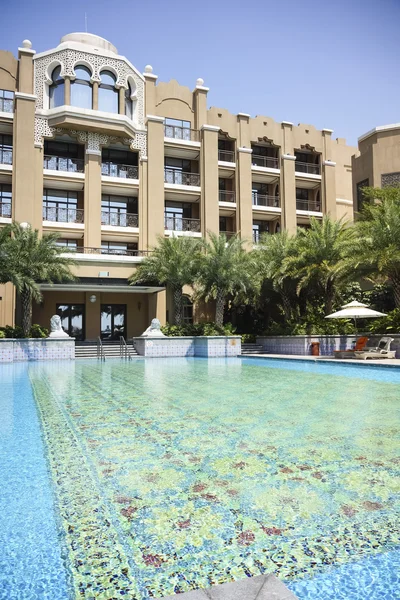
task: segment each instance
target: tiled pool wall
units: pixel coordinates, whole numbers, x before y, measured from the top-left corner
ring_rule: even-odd
[[[350,349],[357,336],[351,335],[314,336],[298,335],[296,336],[269,336],[257,337],[257,343],[262,345],[265,353],[274,354],[299,355],[311,355],[311,342],[318,342],[320,345],[320,355],[325,356],[332,355],[335,350],[341,350]],[[386,334],[394,339],[391,345],[391,349],[396,351],[396,358],[400,358],[400,334]],[[370,336],[369,346],[379,342],[382,336],[378,335]]]
[[[7,363],[27,361],[50,360],[70,360],[75,358],[75,339],[58,339],[54,338],[36,339],[30,338],[28,339],[0,339],[0,363]]]
[[[234,357],[241,354],[241,336],[196,336],[194,337],[146,337],[148,338],[139,337],[133,338],[133,343],[135,348],[139,355],[149,357]]]

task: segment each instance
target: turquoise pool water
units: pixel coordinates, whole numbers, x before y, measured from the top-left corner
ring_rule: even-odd
[[[5,384],[2,444],[1,533],[7,551],[0,555],[0,598],[108,599],[157,597],[266,572],[275,572],[302,599],[386,600],[400,598],[398,574],[399,557],[398,500],[399,491],[399,372],[395,370],[253,359],[141,359],[130,362],[37,363],[0,367],[0,381]]]

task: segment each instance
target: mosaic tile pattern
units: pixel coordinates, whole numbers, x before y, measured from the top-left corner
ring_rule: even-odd
[[[288,355],[311,355],[311,342],[320,342],[320,354],[323,356],[331,356],[335,350],[344,350],[352,347],[352,343],[355,339],[355,335],[351,336],[272,336],[258,337],[256,342],[262,344],[264,353]],[[390,334],[394,339],[391,346],[391,350],[396,350],[396,357],[400,358],[400,335],[396,334]],[[369,343],[371,345],[378,344],[381,336],[371,336]]]
[[[362,370],[338,367],[335,375],[323,370],[280,369],[272,363],[236,360],[165,359],[128,362],[68,363],[57,369],[55,364],[37,363],[30,365],[30,376],[41,415],[64,532],[64,539],[77,598],[94,599],[159,597],[266,573],[274,573],[284,580],[299,579],[400,546],[397,503],[400,490],[398,440],[400,429],[396,416],[399,395],[396,375],[388,372],[385,380],[375,381]]]
[[[139,355],[153,358],[158,357],[235,357],[241,355],[241,340],[240,336],[196,336],[194,337],[147,338],[132,338],[135,348]]]
[[[5,363],[38,360],[71,360],[75,358],[75,339],[65,340],[44,339],[38,340],[28,339],[26,340],[0,340],[0,363]]]

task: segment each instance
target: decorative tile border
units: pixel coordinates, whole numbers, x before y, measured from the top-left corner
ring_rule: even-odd
[[[331,356],[335,350],[345,350],[350,348],[355,339],[355,335],[345,335],[341,336],[337,335],[327,336],[310,336],[301,335],[297,336],[269,336],[257,337],[257,343],[262,345],[264,353],[294,355],[301,355],[306,356],[311,354],[311,342],[318,342],[320,345],[320,355],[325,356]],[[389,334],[395,339],[390,348],[396,351],[396,357],[400,359],[400,334]],[[374,335],[370,337],[370,344],[378,343],[382,335]]]
[[[241,336],[194,336],[192,337],[139,337],[133,338],[133,343],[135,348],[139,355],[149,357],[191,357],[195,356],[200,357],[234,357],[241,354]]]
[[[0,339],[0,363],[6,363],[26,361],[49,360],[70,360],[75,359],[75,339],[54,339],[56,338],[32,339]]]

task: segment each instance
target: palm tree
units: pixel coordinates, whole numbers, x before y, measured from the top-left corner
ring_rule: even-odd
[[[216,302],[215,323],[222,327],[225,306],[228,296],[239,298],[249,293],[255,283],[256,272],[254,256],[253,252],[246,252],[243,247],[243,243],[237,235],[227,239],[223,233],[219,236],[209,231],[209,241],[204,244],[205,252],[197,281],[198,289],[198,295],[208,301],[213,298]]]
[[[187,237],[177,237],[165,238],[158,236],[158,245],[149,256],[144,259],[135,273],[130,277],[129,281],[131,284],[138,283],[146,283],[153,282],[171,287],[173,293],[174,311],[174,323],[178,325],[182,324],[182,317],[183,309],[182,298],[183,294],[182,289],[184,285],[192,285],[200,266],[201,248],[201,244],[199,240]]]
[[[355,227],[358,234],[357,247],[352,257],[352,265],[371,280],[389,280],[393,288],[394,299],[396,308],[400,308],[400,188],[387,188],[383,189],[363,188],[364,196],[372,202],[364,204]],[[372,200],[378,200],[377,204]]]
[[[286,265],[287,259],[292,256],[295,248],[294,237],[289,235],[287,231],[283,231],[274,235],[264,234],[261,239],[260,243],[255,250],[258,260],[262,276],[271,281],[274,291],[281,296],[284,315],[286,320],[290,321],[293,316],[292,296],[295,295],[294,279],[289,276]]]
[[[40,290],[40,283],[70,280],[74,278],[70,270],[74,261],[63,256],[64,248],[56,246],[56,240],[60,236],[56,233],[40,237],[38,230],[34,230],[29,226],[23,226],[17,223],[4,227],[1,247],[5,257],[10,261],[11,268],[7,274],[6,280],[14,284],[21,300],[22,311],[21,324],[24,336],[28,337],[32,322],[32,301],[41,302],[42,294]]]
[[[294,242],[293,254],[286,259],[286,269],[288,274],[298,279],[297,288],[298,295],[302,290],[316,289],[320,290],[324,298],[324,307],[326,316],[332,312],[334,300],[342,287],[350,280],[354,278],[354,273],[350,267],[347,259],[354,245],[354,228],[349,226],[342,218],[338,222],[327,215],[321,220],[311,219],[309,229],[299,229]]]

